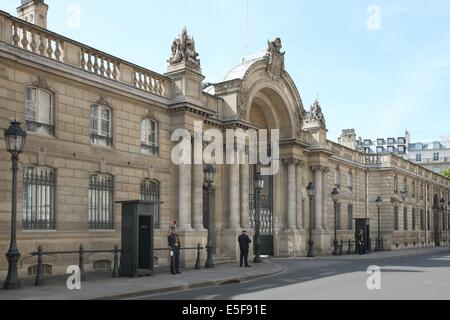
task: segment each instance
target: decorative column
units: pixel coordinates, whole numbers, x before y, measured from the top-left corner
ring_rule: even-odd
[[[322,217],[323,229],[325,230],[329,230],[328,215],[328,204],[331,191],[327,189],[327,182],[326,177],[327,179],[327,173],[329,172],[329,168],[325,167],[322,167]]]
[[[296,175],[296,168],[298,161],[294,159],[285,159],[284,162],[288,169],[287,185],[288,207],[287,214],[287,218],[288,230],[297,230],[296,215],[296,198],[297,194]]]
[[[322,172],[323,168],[319,166],[314,166],[310,168],[314,173],[314,181],[315,195],[314,199],[315,225],[315,229],[320,232],[323,228],[323,174]]]
[[[249,223],[250,219],[249,218],[249,192],[250,194],[249,185],[250,181],[249,180],[249,164],[240,165],[240,219],[241,227],[244,231],[250,228]]]
[[[302,191],[303,187],[303,170],[304,162],[300,160],[297,167],[296,174],[296,183],[297,187],[296,191],[297,199],[296,208],[297,206],[297,229],[302,230],[304,230],[304,226],[305,220],[304,221],[303,202],[303,195]]]
[[[179,166],[179,216],[178,227],[181,229],[191,229],[191,165],[181,164]]]
[[[204,230],[203,215],[203,190],[204,178],[203,165],[193,165],[192,172],[193,175],[192,180],[193,180],[192,185],[193,198],[192,201],[193,227],[197,230]]]
[[[240,220],[240,197],[239,191],[240,193],[239,174],[239,164],[228,165],[229,175],[229,229],[235,230],[239,228],[240,224],[239,220]]]

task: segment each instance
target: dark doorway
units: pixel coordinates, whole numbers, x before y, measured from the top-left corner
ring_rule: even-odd
[[[440,226],[440,222],[439,203],[439,197],[437,194],[434,196],[433,203],[433,208],[434,228],[434,238],[435,246],[439,247],[440,245],[440,236],[441,238],[440,230],[441,230]]]
[[[153,234],[152,236],[153,216],[139,216],[139,257],[138,261],[139,261],[138,269],[151,270],[153,266],[152,261],[153,257],[152,256],[152,245]]]
[[[260,197],[259,205],[260,211],[260,237],[262,246],[260,250],[261,255],[274,256],[274,235],[273,212],[273,175],[269,176],[263,176],[264,182],[264,188]],[[256,212],[255,208],[256,194],[254,187],[254,181],[257,171],[257,166],[252,166],[252,170],[250,172],[250,188],[251,192],[249,197],[250,219],[250,225],[254,231],[256,227]],[[256,240],[252,242],[255,244]]]

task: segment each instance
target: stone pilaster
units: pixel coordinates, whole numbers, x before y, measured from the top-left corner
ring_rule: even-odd
[[[298,160],[292,159],[285,159],[284,162],[288,169],[287,184],[288,201],[287,208],[287,230],[296,230],[297,228],[296,214],[297,204],[296,202],[297,198],[296,170],[297,165],[299,164]]]
[[[240,195],[240,217],[241,229],[245,230],[250,228],[249,217],[249,190],[250,186],[249,175],[249,164],[245,164],[240,166],[240,190],[241,188]]]
[[[179,167],[179,215],[178,228],[187,230],[191,229],[191,170],[192,165],[180,164]]]
[[[192,165],[193,173],[192,182],[192,195],[193,193],[192,202],[192,215],[193,228],[200,231],[204,230],[203,217],[203,188],[204,180],[203,165]]]
[[[229,175],[229,223],[228,228],[234,230],[239,229],[240,225],[240,200],[239,193],[240,189],[239,176],[239,164],[228,165]]]
[[[296,200],[297,216],[297,229],[301,230],[301,231],[305,229],[304,209],[303,204],[303,193],[302,191],[304,187],[303,182],[303,172],[304,162],[300,160],[296,170],[296,185],[297,187],[296,192],[297,202]]]

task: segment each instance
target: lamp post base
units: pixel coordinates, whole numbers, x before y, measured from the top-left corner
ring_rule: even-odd
[[[315,257],[314,250],[314,243],[311,239],[308,243],[309,249],[308,247],[308,252],[307,257],[309,258],[313,258]]]
[[[333,246],[334,244],[334,248],[333,255],[335,256],[339,256],[339,245],[338,241],[334,241]]]
[[[207,260],[205,264],[205,268],[210,269],[215,267],[213,259],[213,253],[215,246],[213,245],[209,245],[205,248],[207,248]]]
[[[6,255],[9,264],[8,269],[8,274],[3,287],[4,290],[12,290],[21,288],[21,283],[19,277],[18,278],[17,266],[20,256],[21,256],[19,252],[15,251],[9,251]]]

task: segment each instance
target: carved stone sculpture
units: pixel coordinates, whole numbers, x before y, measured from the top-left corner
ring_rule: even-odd
[[[317,122],[322,125],[326,127],[326,123],[325,118],[321,109],[319,101],[316,99],[312,106],[311,104],[310,111],[307,118],[308,122]]]
[[[200,61],[198,58],[199,55],[196,51],[194,38],[189,36],[185,27],[178,38],[174,40],[171,48],[172,52],[172,56],[169,61],[168,61],[170,65],[174,65],[179,63],[184,62],[194,67],[200,67]]]
[[[284,60],[285,52],[281,51],[282,47],[281,38],[277,38],[272,41],[268,41],[268,46],[266,58],[268,59],[268,67],[267,71],[269,75],[273,80],[279,78],[284,70]]]

